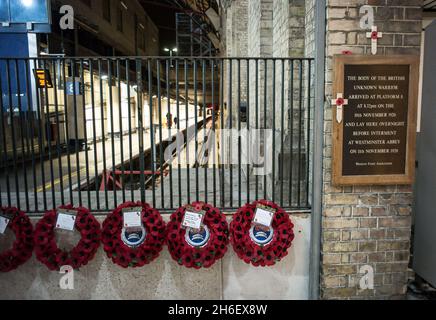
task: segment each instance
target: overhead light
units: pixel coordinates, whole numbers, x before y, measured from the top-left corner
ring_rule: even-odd
[[[106,75],[102,75],[101,78],[103,80],[107,80],[108,78],[108,76]]]
[[[21,0],[21,4],[26,7],[29,7],[33,6],[34,2],[33,0]]]
[[[169,52],[171,50],[168,48],[164,48],[165,53],[166,52]]]
[[[175,48],[171,51],[176,52],[179,50],[176,48]]]
[[[127,5],[122,1],[120,1],[121,4],[124,8],[126,11],[128,9]]]

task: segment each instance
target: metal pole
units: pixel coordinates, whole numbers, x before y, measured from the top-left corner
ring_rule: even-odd
[[[314,138],[313,163],[313,186],[312,199],[311,244],[309,274],[309,298],[313,300],[320,298],[320,266],[321,244],[322,201],[323,172],[322,168],[323,160],[323,136],[324,114],[325,75],[325,45],[326,23],[326,0],[319,0],[315,2],[315,41],[316,45],[315,56],[315,94],[313,140]]]

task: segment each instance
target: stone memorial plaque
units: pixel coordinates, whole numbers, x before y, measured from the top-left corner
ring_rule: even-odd
[[[413,184],[415,164],[416,124],[419,58],[412,56],[335,56],[335,77],[333,97],[341,97],[333,102],[333,140],[333,185],[374,185]]]

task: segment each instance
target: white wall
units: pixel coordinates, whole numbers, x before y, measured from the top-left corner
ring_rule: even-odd
[[[61,290],[59,286],[61,275],[56,272],[51,272],[34,258],[13,272],[0,274],[0,299],[189,299],[308,299],[308,278],[310,226],[310,216],[306,215],[291,216],[295,226],[295,232],[296,236],[288,256],[274,267],[266,268],[255,268],[248,265],[236,257],[231,247],[224,258],[210,269],[200,270],[192,270],[178,266],[176,262],[171,259],[166,247],[159,258],[151,264],[138,269],[122,269],[107,259],[101,247],[94,260],[80,270],[75,272],[75,289],[70,291]],[[9,245],[11,239],[0,238],[0,252],[4,247],[6,241]]]

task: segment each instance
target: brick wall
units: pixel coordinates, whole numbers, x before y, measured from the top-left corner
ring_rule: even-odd
[[[386,299],[403,297],[406,289],[410,241],[412,193],[411,186],[375,186],[336,188],[331,186],[332,126],[332,109],[330,105],[332,90],[332,56],[348,49],[355,54],[370,54],[370,40],[366,38],[366,30],[360,29],[359,7],[369,4],[375,7],[375,23],[384,34],[379,43],[379,54],[419,54],[422,23],[421,1],[415,0],[351,0],[347,1],[329,0],[327,11],[327,53],[325,123],[324,132],[324,177],[321,283],[322,298],[327,299],[343,298],[350,299],[357,298]],[[363,275],[359,273],[360,267],[370,265],[375,271],[375,290],[361,290],[358,283]],[[307,47],[309,51],[314,49]]]
[[[314,57],[315,47],[315,16],[314,18],[315,10],[315,0],[305,0],[305,56],[308,57]]]
[[[248,41],[249,55],[252,57],[272,57],[273,53],[273,0],[250,0],[248,6],[248,30],[249,36]],[[256,85],[255,81],[250,81],[250,109],[255,111],[256,102],[262,111],[265,103],[265,92],[264,88],[265,78],[264,74],[265,68],[265,62],[260,59],[258,66],[258,78],[257,97],[256,94]],[[267,97],[267,105],[272,106],[272,63],[268,62],[268,69],[266,85]],[[264,116],[263,112],[256,113],[251,111],[250,116],[250,126],[254,128],[257,119],[258,123],[263,124],[264,120]],[[256,63],[253,59],[250,63],[250,70],[255,77],[256,67]]]

